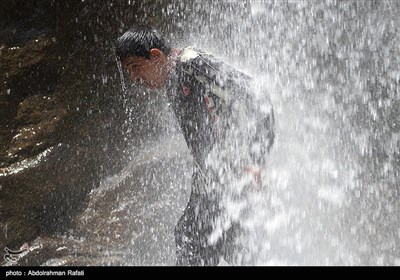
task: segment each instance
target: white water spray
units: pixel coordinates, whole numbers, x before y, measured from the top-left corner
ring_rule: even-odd
[[[398,203],[399,154],[398,149],[398,96],[399,70],[398,51],[399,35],[397,30],[399,5],[392,1],[375,2],[371,1],[330,1],[318,3],[305,1],[286,2],[262,1],[249,1],[244,3],[196,3],[191,6],[193,13],[182,24],[184,30],[192,34],[188,41],[212,52],[238,68],[247,70],[256,77],[256,82],[270,97],[275,110],[276,140],[268,159],[268,165],[262,177],[264,191],[248,193],[246,199],[238,201],[228,195],[225,204],[228,216],[233,220],[241,218],[240,223],[247,229],[240,241],[248,250],[241,258],[255,264],[292,265],[324,265],[399,264]],[[231,181],[239,182],[234,193],[242,192],[243,180],[231,177]],[[246,216],[240,216],[240,211],[245,208]],[[221,222],[221,229],[228,225]]]

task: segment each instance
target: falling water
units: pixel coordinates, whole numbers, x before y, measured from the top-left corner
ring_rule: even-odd
[[[400,76],[398,55],[399,51],[398,14],[400,7],[396,1],[331,1],[321,2],[299,1],[251,1],[246,3],[228,2],[212,5],[196,2],[191,8],[196,12],[189,16],[191,25],[182,24],[191,34],[188,41],[213,52],[238,68],[253,73],[257,87],[270,97],[275,110],[276,128],[276,140],[268,159],[268,165],[262,177],[263,190],[251,192],[240,202],[225,201],[228,215],[237,218],[241,207],[247,211],[240,221],[246,230],[240,241],[247,250],[241,258],[258,265],[396,265],[400,264],[399,251],[398,191],[399,183],[399,104],[398,85]]]
[[[160,22],[157,27],[178,47],[193,45],[208,51],[241,70],[252,74],[262,102],[260,106],[273,106],[275,115],[275,142],[269,154],[265,155],[267,164],[262,176],[262,188],[248,188],[239,200],[236,195],[243,192],[249,178],[231,175],[232,189],[226,192],[222,203],[226,210],[225,220],[239,221],[244,230],[237,242],[246,249],[238,257],[245,264],[268,265],[400,265],[399,192],[400,146],[400,102],[399,87],[400,3],[395,1],[208,1],[164,2],[161,10],[149,6],[147,15],[137,21],[153,23],[155,14]],[[140,141],[132,142],[125,152],[129,158],[121,171],[101,179],[100,187],[91,191],[87,209],[78,217],[74,230],[51,241],[38,239],[34,243],[51,243],[59,253],[66,246],[70,251],[64,255],[51,257],[45,264],[52,265],[72,264],[117,265],[173,265],[175,249],[173,229],[187,202],[189,193],[192,159],[164,95],[123,84],[113,94],[118,94],[126,100],[126,138],[134,132],[140,134]],[[213,237],[218,238],[218,226]]]
[[[116,62],[118,70],[121,80],[122,91],[125,92],[126,92],[127,88],[125,83],[125,79],[123,71],[122,64],[118,58],[116,58]]]

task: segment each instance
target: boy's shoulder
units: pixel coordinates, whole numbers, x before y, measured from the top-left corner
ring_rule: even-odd
[[[184,72],[190,75],[200,75],[207,76],[210,78],[214,77],[220,70],[224,68],[225,63],[219,58],[215,56],[211,53],[200,49],[193,46],[187,46],[181,50],[179,58],[179,62]]]
[[[193,46],[187,46],[181,50],[179,59],[180,63],[184,65],[199,64],[201,65],[204,62],[222,62],[222,61],[209,52],[205,51]]]
[[[200,52],[199,49],[198,49],[193,46],[187,46],[181,50],[180,55],[179,61],[182,63],[186,64],[191,62],[196,58],[200,56]]]

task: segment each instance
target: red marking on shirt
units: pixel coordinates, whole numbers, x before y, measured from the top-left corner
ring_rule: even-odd
[[[188,96],[190,94],[190,90],[189,87],[188,87],[184,85],[183,84],[183,88],[182,86],[184,96]]]

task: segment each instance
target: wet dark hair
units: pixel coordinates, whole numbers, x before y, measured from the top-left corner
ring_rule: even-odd
[[[122,61],[130,56],[135,56],[144,57],[148,59],[150,58],[150,51],[152,48],[156,48],[162,51],[167,55],[170,53],[171,49],[170,45],[157,30],[150,26],[146,25],[138,25],[131,28],[127,31],[121,36],[117,39],[116,50],[116,56]]]

